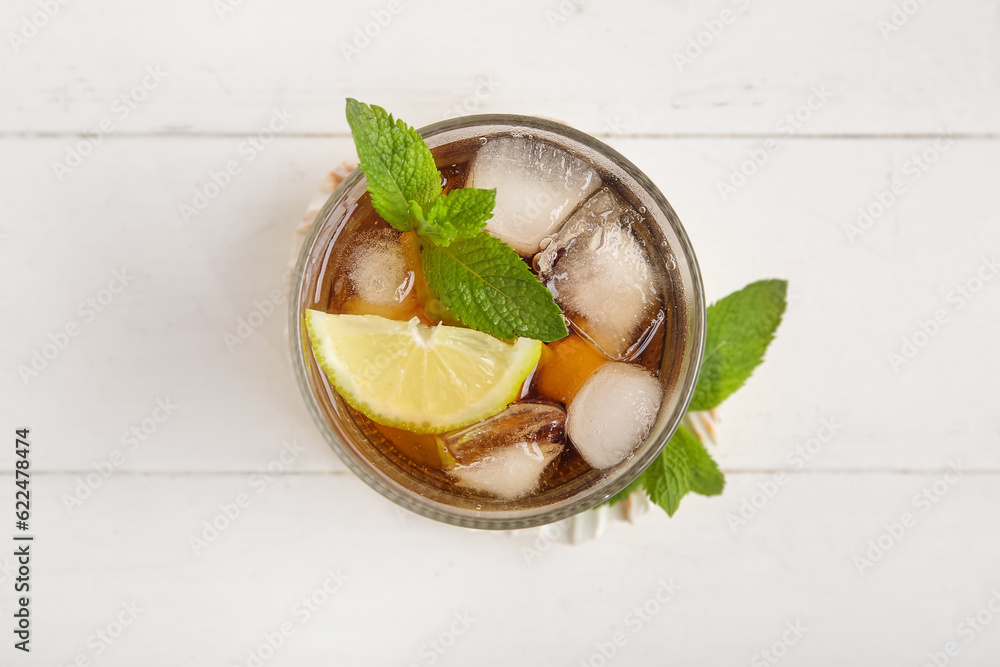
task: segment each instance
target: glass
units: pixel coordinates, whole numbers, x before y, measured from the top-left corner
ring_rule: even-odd
[[[354,414],[330,385],[314,360],[303,323],[303,313],[319,300],[318,291],[333,246],[365,191],[366,182],[361,171],[357,169],[339,185],[317,216],[303,244],[292,279],[289,307],[289,338],[296,377],[310,413],[329,445],[355,474],[382,495],[405,508],[432,519],[465,527],[484,529],[516,529],[552,523],[594,507],[627,486],[658,456],[680,423],[693,393],[704,349],[705,309],[701,276],[690,242],[675,212],[657,187],[633,164],[609,146],[588,135],[558,123],[534,117],[489,114],[463,117],[435,123],[420,130],[440,165],[448,165],[452,157],[467,156],[491,137],[522,133],[549,142],[590,163],[605,181],[645,217],[652,258],[663,266],[668,276],[666,338],[659,379],[664,392],[660,411],[645,441],[622,464],[607,470],[595,470],[540,493],[515,501],[497,501],[455,493],[433,483],[414,463],[394,454],[381,434]]]

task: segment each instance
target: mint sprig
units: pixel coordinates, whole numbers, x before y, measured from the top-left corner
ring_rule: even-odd
[[[569,335],[559,309],[548,292],[514,250],[488,233],[482,232],[470,238],[457,240],[445,247],[423,242],[421,249],[422,262],[429,287],[450,310],[466,325],[504,339],[512,339],[530,332],[530,337],[549,342]]]
[[[707,311],[706,352],[689,411],[713,409],[732,393],[741,387],[761,362],[781,320],[786,304],[787,280],[765,280],[753,283],[710,306]],[[675,513],[682,498],[690,492],[708,496],[721,494],[726,480],[717,465],[696,435],[681,424],[658,458],[633,483],[604,503],[610,505],[617,504],[640,488],[671,516]]]
[[[641,485],[653,502],[660,506],[671,516],[675,513],[683,496],[692,491],[704,495],[717,495],[722,492],[725,482],[724,477],[717,465],[698,438],[689,430],[681,424],[665,449],[661,454],[641,476]]]
[[[437,197],[427,206],[426,211],[416,206],[410,206],[416,222],[415,227],[418,234],[438,245],[447,246],[455,239],[470,238],[479,234],[487,221],[491,218],[496,199],[495,189],[462,188]]]
[[[371,196],[374,207],[381,217],[400,231],[409,231],[412,227],[410,212],[411,201],[420,207],[427,205],[441,193],[441,177],[429,148],[416,130],[401,120],[396,120],[381,107],[364,104],[348,98],[346,113],[358,154],[361,168],[367,178],[367,189]]]
[[[421,251],[423,269],[429,285],[444,306],[451,310],[463,324],[504,339],[523,337],[549,342],[569,335],[561,311],[548,290],[510,247],[483,229],[495,206],[495,190],[464,188],[442,193],[442,180],[428,146],[416,130],[379,107],[348,99],[346,113],[375,211],[398,231],[414,231],[422,238]]]
[[[787,282],[780,280],[764,280],[753,283],[710,306],[707,312],[708,322],[705,351],[698,383],[689,410],[708,410],[716,407],[731,394],[742,386],[761,362],[785,311]]]

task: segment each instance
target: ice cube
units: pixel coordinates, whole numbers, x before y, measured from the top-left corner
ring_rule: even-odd
[[[497,190],[494,214],[487,224],[486,229],[509,244],[522,256],[531,256],[539,251],[541,240],[556,232],[578,205],[600,187],[601,180],[597,173],[588,163],[545,141],[525,135],[491,138],[477,153],[470,167],[466,186]]]
[[[593,373],[573,399],[567,411],[566,433],[570,441],[588,464],[597,469],[609,468],[628,458],[646,436],[657,415],[661,401],[661,389],[658,381],[647,371],[636,365],[612,361]]]
[[[374,234],[362,240],[349,259],[347,273],[355,292],[363,301],[374,305],[385,306],[402,303],[409,292],[414,280],[414,275],[408,266],[401,246],[396,239],[389,235]]]
[[[604,187],[583,205],[539,255],[536,263],[540,278],[550,290],[574,326],[609,358],[620,361],[630,359],[646,332],[662,319],[663,276],[652,263],[644,241],[637,236],[633,226],[641,221],[641,216],[616,193]]]
[[[562,409],[545,404],[519,402],[494,416],[471,426],[439,437],[438,442],[443,462],[456,482],[475,491],[507,500],[521,498],[536,489],[543,471],[562,452],[566,414]]]

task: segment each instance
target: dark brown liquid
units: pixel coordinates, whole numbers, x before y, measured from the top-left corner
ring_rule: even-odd
[[[420,298],[422,276],[415,252],[419,240],[411,231],[404,236],[375,214],[369,195],[365,192],[339,222],[330,219],[327,224],[337,224],[337,229],[324,253],[317,283],[309,291],[315,297],[308,307],[331,313],[373,314],[404,321],[416,316],[427,325],[439,323],[425,300]],[[407,474],[450,494],[480,499],[475,493],[455,485],[447,474],[441,460],[435,436],[419,434],[378,424],[347,405],[348,411],[361,431],[389,461]],[[402,305],[387,308],[364,303],[353,288],[348,274],[353,252],[376,236],[402,245],[414,286]],[[669,303],[669,283],[663,289],[668,303],[661,304],[656,323],[636,345],[629,359],[659,377],[668,343],[676,333]],[[559,457],[546,468],[535,497],[565,484],[580,488],[588,485],[604,473],[592,469],[568,442]],[[434,150],[445,191],[463,186],[468,165],[478,144],[459,146],[452,144]],[[567,407],[558,397],[566,392],[545,393],[540,386],[537,371],[529,379],[521,401],[541,401]],[[653,243],[643,231],[636,229],[637,236],[649,249]],[[515,506],[488,498],[482,498],[483,502],[498,507]],[[330,396],[334,391],[329,384],[324,385]],[[319,373],[326,384],[326,377]]]

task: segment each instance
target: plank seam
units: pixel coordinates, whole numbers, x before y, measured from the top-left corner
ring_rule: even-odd
[[[766,140],[772,139],[793,141],[812,140],[930,140],[938,138],[942,135],[936,132],[888,133],[797,133],[793,134],[773,133],[726,133],[693,132],[689,133],[590,133],[595,137],[603,139],[644,139],[659,140],[666,139],[681,140],[685,139]],[[242,139],[251,136],[253,132],[172,132],[150,131],[146,132],[117,132],[104,136],[108,140],[145,138]],[[85,139],[95,134],[85,131],[0,131],[0,139],[7,140],[30,139]],[[347,132],[284,132],[274,139],[350,139],[351,135]],[[949,133],[947,137],[959,140],[984,140],[991,141],[1000,139],[1000,133],[986,132],[970,132],[966,133]]]

